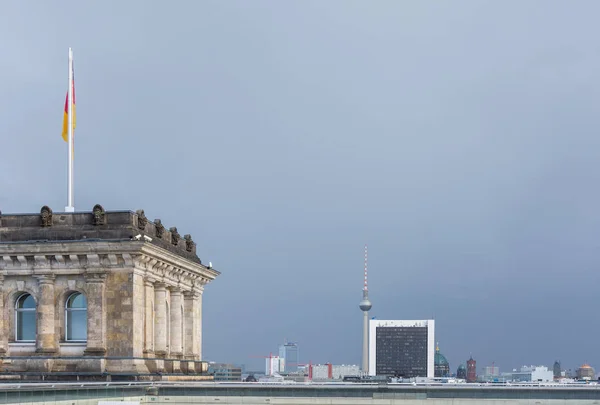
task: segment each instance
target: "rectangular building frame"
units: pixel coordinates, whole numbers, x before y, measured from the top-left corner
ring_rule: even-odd
[[[434,376],[435,339],[435,320],[378,320],[372,319],[369,324],[369,375],[376,376],[377,356],[376,346],[377,340],[376,336],[377,328],[382,327],[427,327],[427,375],[421,377],[433,378]]]

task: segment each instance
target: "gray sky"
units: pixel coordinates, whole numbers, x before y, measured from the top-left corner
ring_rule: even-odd
[[[600,2],[592,1],[316,1],[99,1],[11,1],[3,2],[0,17],[1,158],[0,209],[4,212],[36,212],[46,203],[58,212],[66,205],[66,145],[60,137],[67,80],[67,47],[74,48],[77,103],[76,158],[76,209],[89,211],[96,202],[108,209],[145,209],[146,214],[195,237],[201,257],[224,273],[206,289],[204,309],[204,354],[208,360],[240,362],[261,369],[265,362],[249,356],[268,355],[285,338],[301,343],[301,361],[359,363],[362,317],[357,305],[361,297],[363,245],[369,243],[372,315],[382,319],[437,319],[436,337],[454,369],[472,353],[481,367],[495,361],[502,369],[561,360],[570,368],[586,362],[600,368],[596,339],[600,331],[594,308],[600,276],[600,246],[599,29]]]

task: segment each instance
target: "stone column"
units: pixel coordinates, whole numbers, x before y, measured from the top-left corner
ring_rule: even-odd
[[[202,359],[202,298],[204,283],[203,283],[193,289],[196,296],[193,302],[193,315],[195,322],[193,331],[194,337],[194,341],[197,346],[194,352],[195,362],[195,369],[196,373],[207,373],[207,363],[201,361]]]
[[[54,287],[55,275],[40,275],[37,276],[40,292],[37,305],[37,329],[36,352],[41,353],[56,353],[57,349],[57,342],[55,330],[55,304]]]
[[[195,340],[198,346],[196,353],[198,360],[202,360],[202,302],[203,286],[198,289],[198,296],[196,301],[195,299],[194,314],[195,318],[197,321],[196,332],[196,336]]]
[[[144,338],[144,354],[148,357],[153,357],[154,353],[154,303],[155,297],[154,284],[154,280],[149,278],[144,278],[145,300],[145,314],[144,331],[145,329]]]
[[[201,336],[202,330],[201,319],[202,315],[201,310],[201,302],[202,296],[199,291],[191,291],[185,293],[184,311],[185,315],[185,332],[186,336],[185,343],[185,351],[184,351],[186,359],[195,360],[201,360]]]
[[[4,276],[0,274],[0,356],[6,355],[8,348],[8,327],[9,323],[7,318],[5,318],[4,295]],[[14,316],[12,313],[7,316]]]
[[[172,288],[170,294],[170,336],[170,352],[171,356],[176,357],[183,355],[182,340],[182,328],[183,324],[182,313],[182,291],[178,288]]]
[[[154,288],[155,297],[154,300],[155,315],[154,336],[154,350],[156,356],[165,356],[167,353],[167,322],[166,299],[166,285],[163,283],[155,283]]]
[[[184,320],[185,344],[184,351],[185,359],[191,360],[195,360],[198,349],[198,342],[196,337],[197,323],[198,322],[194,314],[194,309],[198,296],[194,291],[184,292]]]
[[[106,328],[107,324],[106,313],[106,302],[105,287],[106,273],[91,273],[85,275],[86,280],[87,300],[87,346],[84,352],[85,355],[98,356],[102,356],[106,354]]]

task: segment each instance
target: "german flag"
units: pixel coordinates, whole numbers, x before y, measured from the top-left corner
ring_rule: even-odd
[[[62,137],[65,142],[68,142],[68,123],[69,119],[68,115],[69,93],[67,90],[64,111],[63,124]],[[71,84],[73,93],[72,107],[73,119],[72,126],[73,124],[73,133],[76,126],[76,103],[74,79],[74,73],[73,76],[73,80]]]

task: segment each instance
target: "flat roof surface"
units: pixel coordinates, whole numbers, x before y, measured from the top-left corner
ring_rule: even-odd
[[[14,402],[17,398],[20,402],[36,402],[40,401],[82,399],[109,396],[131,397],[136,396],[165,397],[198,396],[231,397],[286,397],[295,398],[326,397],[335,398],[346,397],[372,399],[446,399],[450,398],[479,399],[527,399],[594,400],[600,399],[600,386],[588,384],[550,385],[531,386],[523,385],[450,384],[373,384],[351,383],[253,383],[231,382],[160,382],[156,383],[120,382],[108,382],[86,383],[81,382],[61,383],[12,383],[0,383],[0,403]]]

